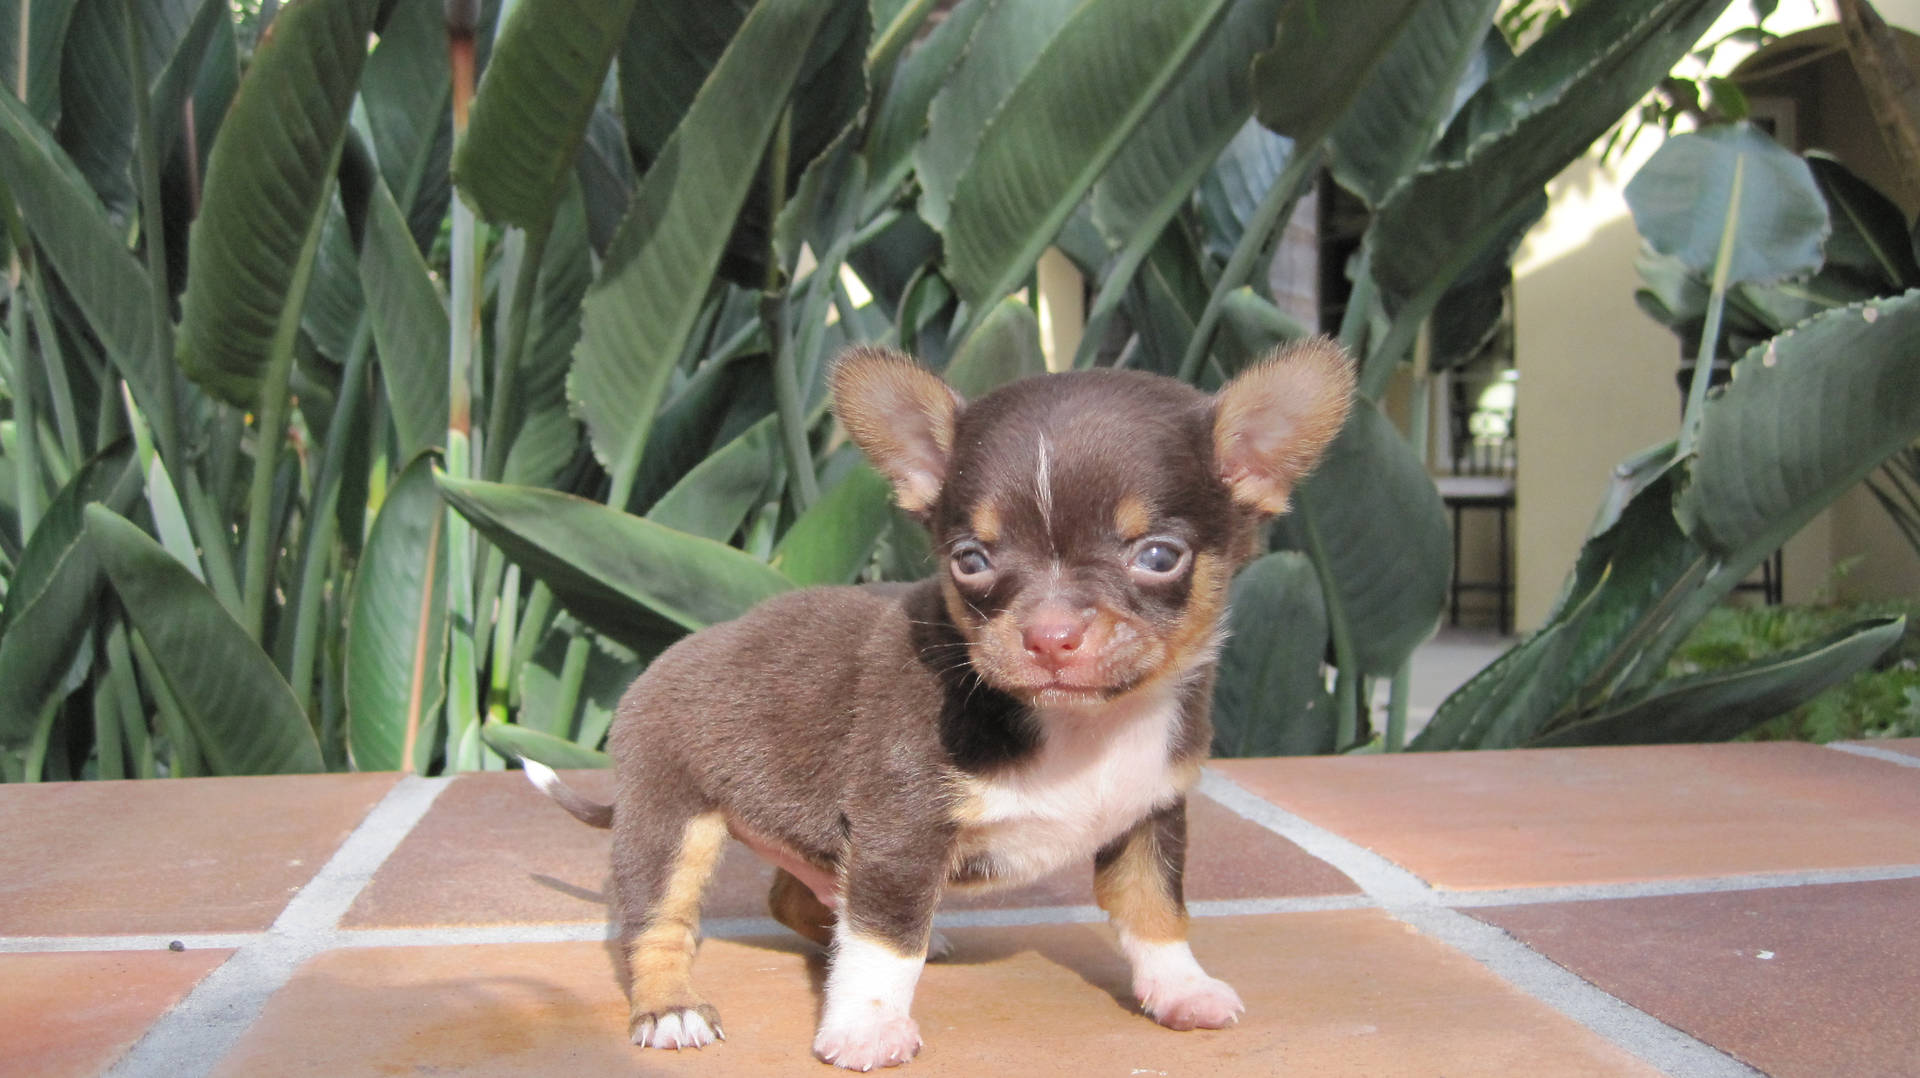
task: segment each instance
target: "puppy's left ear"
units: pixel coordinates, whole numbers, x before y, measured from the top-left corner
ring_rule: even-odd
[[[844,353],[836,363],[831,378],[834,411],[854,441],[892,482],[898,504],[908,512],[923,513],[931,508],[944,484],[953,446],[955,423],[963,399],[941,379],[898,352],[859,346]]]
[[[1317,337],[1284,347],[1236,377],[1217,394],[1213,435],[1216,466],[1236,502],[1265,514],[1285,512],[1292,489],[1310,473],[1345,422],[1355,385],[1354,365],[1344,349],[1330,338]]]

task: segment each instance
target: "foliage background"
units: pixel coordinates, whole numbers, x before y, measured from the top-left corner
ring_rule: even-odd
[[[873,340],[912,351],[970,396],[1043,367],[1030,285],[1041,252],[1058,247],[1093,284],[1089,334],[1073,364],[1122,363],[1212,386],[1302,328],[1277,311],[1256,273],[1294,202],[1324,166],[1370,209],[1340,337],[1358,359],[1365,403],[1235,591],[1234,633],[1216,700],[1223,752],[1324,752],[1372,745],[1370,682],[1405,684],[1406,657],[1438,617],[1449,560],[1444,516],[1419,454],[1376,406],[1436,308],[1484,310],[1551,177],[1608,131],[1692,47],[1726,2],[1638,0],[1580,6],[1513,52],[1491,0],[1394,0],[1341,11],[1304,0],[962,0],[935,22],[931,0],[612,1],[306,0],[236,15],[223,0],[3,0],[0,4],[0,255],[6,259],[5,416],[0,425],[0,769],[8,780],[376,768],[498,768],[515,751],[560,764],[594,764],[619,690],[645,660],[679,636],[789,587],[922,575],[927,545],[827,418],[824,370],[843,343]],[[1848,369],[1784,351],[1794,372],[1854,384],[1891,364],[1875,341],[1912,324],[1897,298]],[[1846,471],[1913,420],[1900,415],[1869,444],[1830,444],[1825,466]],[[1582,562],[1604,584],[1580,610],[1606,610],[1624,573]],[[1376,744],[1400,747],[1399,705]]]

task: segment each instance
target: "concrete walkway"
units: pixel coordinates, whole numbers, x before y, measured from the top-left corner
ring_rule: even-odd
[[[905,1075],[1083,1075],[1913,1075],[1920,1046],[1920,740],[1825,747],[1765,744],[1231,761],[1211,767],[1193,804],[1189,892],[1195,953],[1248,1001],[1246,1020],[1227,1032],[1170,1033],[1140,1016],[1083,870],[1007,894],[949,903],[940,918],[958,953],[924,975],[915,1009],[928,1045]],[[725,1017],[727,1043],[681,1054],[632,1049],[602,919],[606,835],[577,825],[510,773],[440,779],[363,775],[0,786],[0,1073],[11,1075],[783,1075],[832,1073],[808,1056],[824,963],[762,914],[768,870],[743,849],[731,849],[713,886],[696,978]],[[572,781],[604,794],[607,774],[583,773]]]

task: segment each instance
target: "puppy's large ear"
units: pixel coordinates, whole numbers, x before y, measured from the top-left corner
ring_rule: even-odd
[[[898,504],[908,512],[923,513],[932,507],[944,483],[953,446],[955,423],[962,400],[944,381],[899,353],[879,348],[855,347],[842,354],[831,376],[835,413],[852,438],[892,482]]]
[[[1284,347],[1233,379],[1217,394],[1213,437],[1216,465],[1235,501],[1266,514],[1285,512],[1291,491],[1311,471],[1345,422],[1355,385],[1353,365],[1344,349],[1329,338],[1317,337]]]

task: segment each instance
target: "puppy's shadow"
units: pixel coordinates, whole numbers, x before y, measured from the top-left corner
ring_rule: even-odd
[[[1138,1012],[1138,1006],[1131,992],[1131,975],[1124,958],[1110,940],[1102,941],[1106,946],[1089,947],[1076,945],[1073,936],[1078,933],[1106,931],[1100,926],[1089,924],[1046,925],[1044,932],[1023,931],[1016,937],[987,928],[970,929],[963,942],[956,942],[955,953],[940,964],[962,966],[982,965],[1011,960],[1030,953],[1075,976],[1089,986],[1106,994],[1125,1011]]]
[[[609,903],[605,890],[596,891],[543,874],[531,873],[528,878],[541,887],[590,903],[604,906]]]
[[[1073,934],[1104,931],[1100,926],[1088,924],[1063,924],[1050,927],[1036,943],[1033,933],[1022,932],[1018,939],[985,927],[967,929],[952,955],[931,964],[945,966],[983,966],[1031,953],[1072,974],[1091,987],[1105,993],[1123,1010],[1138,1012],[1131,990],[1130,974],[1123,958],[1109,939],[1104,947],[1073,946]],[[730,937],[730,942],[774,953],[804,956],[809,990],[814,999],[816,1023],[821,1015],[829,969],[827,951],[816,944],[792,933]],[[617,927],[610,922],[603,946],[619,988],[628,999],[632,996],[631,973]],[[543,887],[580,900],[607,906],[607,885],[598,892],[543,874],[530,874],[530,878]]]

